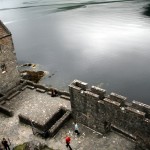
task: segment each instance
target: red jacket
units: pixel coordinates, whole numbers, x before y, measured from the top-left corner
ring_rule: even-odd
[[[68,135],[66,138],[66,143],[70,143],[71,139]]]

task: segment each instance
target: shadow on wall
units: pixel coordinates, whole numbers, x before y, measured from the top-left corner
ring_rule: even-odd
[[[150,4],[148,4],[148,5],[144,7],[144,11],[143,14],[149,17],[150,17]]]

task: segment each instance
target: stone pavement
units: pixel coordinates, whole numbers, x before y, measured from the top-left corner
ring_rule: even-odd
[[[63,106],[67,108],[68,109],[70,109],[70,102],[66,100],[56,97],[52,98],[52,97],[45,93],[41,93],[37,92],[34,90],[26,89],[26,90],[22,92],[11,100],[10,102],[6,103],[6,106],[14,110],[15,112],[14,116],[12,117],[8,117],[0,113],[0,141],[3,137],[8,138],[9,138],[12,144],[11,147],[13,147],[19,144],[30,141],[35,140],[39,141],[46,144],[50,147],[56,150],[67,150],[66,146],[65,145],[65,138],[68,133],[71,137],[71,145],[73,149],[74,150],[133,150],[135,145],[133,142],[113,132],[109,133],[109,134],[104,136],[80,124],[79,123],[79,127],[81,134],[78,138],[74,132],[73,133],[74,127],[73,120],[68,121],[63,127],[53,138],[43,139],[41,137],[33,135],[31,127],[23,124],[19,123],[18,114],[22,113],[26,113],[31,114],[36,119],[37,117],[41,118],[45,116],[50,113],[50,109],[54,111],[55,110],[50,108],[58,108],[58,106]],[[31,108],[33,107],[34,109]],[[43,113],[38,113],[41,112]],[[41,115],[42,117],[39,116]]]

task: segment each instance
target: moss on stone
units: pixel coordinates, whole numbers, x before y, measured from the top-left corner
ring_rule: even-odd
[[[26,144],[22,144],[17,146],[12,150],[25,150]]]
[[[38,83],[43,76],[45,75],[44,71],[36,71],[38,72],[34,71],[25,70],[20,72],[22,76],[22,78],[28,80],[32,81],[36,83]]]
[[[38,146],[33,144],[31,148],[30,144],[32,143],[28,142],[26,143],[24,143],[20,145],[18,145],[12,149],[15,150],[29,150],[35,148],[33,149],[40,150],[55,150],[51,148],[50,148],[46,145],[42,145],[42,144],[38,147],[36,147]]]

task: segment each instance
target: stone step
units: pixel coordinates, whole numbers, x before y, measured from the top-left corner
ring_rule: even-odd
[[[62,95],[59,97],[67,100],[70,100],[70,97],[69,96]]]
[[[125,135],[125,137],[132,138],[130,139],[136,140],[136,136],[126,131],[125,131],[122,129],[112,124],[111,123],[111,128],[112,130],[117,132],[118,133],[119,133],[123,135]]]
[[[6,108],[8,107],[2,106],[0,104],[0,112],[10,117],[11,117],[15,114],[14,113],[11,109]]]
[[[26,85],[22,87],[21,90],[24,91],[27,87],[29,85]]]
[[[20,91],[17,91],[11,94],[11,95],[7,97],[7,100],[10,100],[11,99],[20,93]]]
[[[46,93],[50,95],[53,93],[50,91],[48,92]]]
[[[46,90],[38,88],[36,88],[36,91],[43,93],[47,92],[46,91]]]
[[[30,85],[27,85],[27,88],[31,89],[35,89],[35,87]]]

